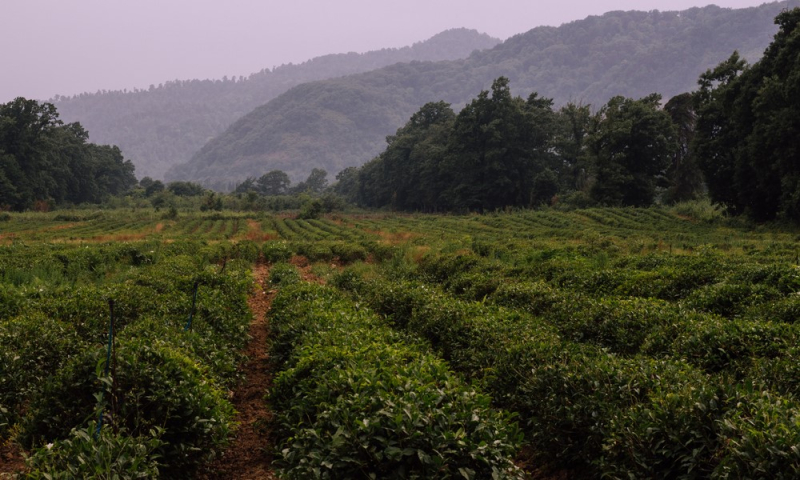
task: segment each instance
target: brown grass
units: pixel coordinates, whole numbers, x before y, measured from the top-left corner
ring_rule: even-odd
[[[247,224],[248,230],[244,237],[246,239],[252,241],[260,242],[277,239],[278,238],[275,234],[266,233],[261,230],[261,226],[259,222],[253,219],[247,219]]]
[[[388,232],[380,230],[368,230],[368,229],[364,232],[379,236],[384,242],[392,245],[396,245],[401,243],[405,243],[415,238],[419,237],[419,234],[411,232]]]

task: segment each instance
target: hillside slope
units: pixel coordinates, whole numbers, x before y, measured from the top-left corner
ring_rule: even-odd
[[[96,143],[117,145],[135,164],[138,177],[148,176],[160,178],[169,167],[186,161],[209,140],[219,134],[235,120],[294,86],[311,81],[365,72],[396,63],[418,60],[437,61],[465,58],[474,51],[493,47],[501,41],[473,30],[452,29],[408,47],[385,49],[360,54],[352,53],[325,55],[297,65],[283,65],[272,70],[266,69],[252,75],[233,79],[172,81],[145,90],[100,92],[52,99],[65,122],[78,121],[91,132],[91,140]]]
[[[397,64],[363,74],[300,85],[246,115],[202,148],[189,163],[174,168],[167,173],[167,179],[188,179],[221,189],[248,176],[258,176],[272,169],[282,169],[298,180],[314,168],[322,168],[333,174],[349,166],[361,165],[383,149],[385,136],[394,133],[422,103],[444,99],[459,108],[499,76],[508,76],[515,94],[526,95],[535,90],[560,104],[572,101],[600,105],[616,94],[637,98],[657,91],[667,99],[676,94],[694,89],[699,74],[728,57],[735,49],[751,60],[757,60],[777,30],[772,19],[786,6],[786,1],[745,9],[725,9],[713,6],[677,12],[613,12],[556,27],[540,27],[513,37],[490,50],[475,52],[466,60]],[[800,6],[800,0],[791,0],[790,6]]]

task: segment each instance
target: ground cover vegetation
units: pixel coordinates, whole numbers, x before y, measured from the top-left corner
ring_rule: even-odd
[[[271,265],[270,287],[279,291],[271,314],[270,357],[277,376],[267,398],[275,416],[263,445],[275,453],[277,473],[289,478],[394,476],[398,478],[510,478],[562,474],[596,478],[664,477],[689,478],[795,477],[800,467],[795,449],[798,434],[796,297],[800,287],[796,228],[757,226],[688,204],[670,208],[606,208],[528,211],[465,216],[375,214],[329,215],[316,219],[247,213],[183,212],[171,221],[152,210],[128,214],[129,228],[112,222],[101,213],[64,221],[56,213],[10,213],[1,257],[2,435],[31,449],[30,476],[82,470],[80,459],[111,458],[107,471],[168,477],[193,470],[222,449],[236,418],[225,393],[237,380],[236,366],[249,318],[243,299],[250,287],[249,267],[259,254]],[[104,373],[109,298],[114,298],[119,330],[111,373]],[[185,331],[195,283],[201,285],[192,330]],[[227,238],[216,233],[235,221],[248,227]],[[103,407],[105,426],[95,435],[99,407]],[[142,236],[125,241],[126,227]],[[119,227],[120,238],[99,234]]]
[[[211,246],[184,241],[168,244],[152,242],[79,245],[73,244],[19,243],[3,246],[0,258],[2,309],[0,316],[0,384],[0,437],[12,438],[31,452],[29,475],[33,478],[112,478],[142,478],[158,474],[165,478],[181,478],[207,459],[219,453],[233,427],[233,409],[227,397],[228,388],[237,381],[237,364],[250,319],[245,300],[251,284],[248,270],[259,253],[256,244],[238,244],[234,254],[227,245]],[[110,323],[113,315],[114,341],[108,354]],[[224,270],[217,264],[230,257]],[[199,291],[193,306],[193,289]]]

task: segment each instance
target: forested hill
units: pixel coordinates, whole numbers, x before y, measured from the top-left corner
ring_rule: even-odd
[[[290,64],[252,74],[248,77],[214,80],[172,81],[144,90],[86,93],[71,97],[57,97],[53,100],[65,122],[79,122],[91,132],[91,140],[96,143],[118,145],[126,156],[135,163],[138,175],[160,178],[170,166],[188,161],[207,141],[222,132],[235,120],[294,86],[311,81],[365,72],[396,63],[416,60],[439,61],[465,58],[474,51],[493,47],[501,41],[473,30],[452,29],[408,47],[384,49],[361,54],[355,53],[325,55],[297,65]]]
[[[408,117],[426,102],[445,100],[458,109],[499,76],[509,77],[515,95],[526,95],[533,91],[555,99],[557,105],[572,101],[601,105],[617,94],[637,98],[657,91],[667,100],[677,93],[694,90],[699,75],[728,57],[737,48],[748,60],[757,60],[777,30],[773,18],[784,8],[800,4],[798,0],[745,9],[725,9],[713,6],[677,12],[613,12],[556,27],[540,27],[511,38],[492,49],[478,52],[463,60],[399,64],[353,76],[301,85],[249,113],[208,144],[187,164],[171,169],[166,178],[197,181],[222,189],[249,176],[259,176],[273,169],[284,170],[295,179],[302,179],[314,168],[322,168],[333,174],[346,167],[364,164],[385,147],[385,137],[404,124]]]

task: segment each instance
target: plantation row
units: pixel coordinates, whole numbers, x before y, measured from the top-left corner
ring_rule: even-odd
[[[25,242],[109,242],[174,239],[179,240],[188,238],[207,241],[260,241],[276,239],[307,241],[331,240],[346,241],[360,241],[376,237],[359,230],[340,225],[333,221],[325,219],[302,220],[275,216],[228,213],[202,213],[178,214],[174,217],[164,213],[143,210],[134,212],[85,212],[37,214],[7,214],[0,218],[0,243]]]
[[[134,230],[105,219],[15,215],[1,225],[0,266],[0,440],[14,438],[31,451],[31,476],[74,470],[65,477],[87,474],[80,463],[96,456],[115,460],[114,471],[181,478],[221,451],[234,428],[228,391],[236,383],[249,317],[244,300],[251,283],[249,267],[260,254],[271,264],[270,282],[280,290],[269,319],[276,380],[267,397],[275,416],[263,445],[275,444],[276,466],[285,477],[468,478],[518,478],[523,474],[510,462],[555,475],[595,478],[794,478],[800,475],[800,405],[797,401],[800,270],[795,232],[776,228],[746,229],[687,221],[666,210],[595,209],[570,212],[539,211],[464,217],[370,215],[304,220],[278,216],[191,214],[169,220],[140,211],[128,223],[152,240],[112,244],[90,226],[102,223],[123,238]],[[113,302],[118,332],[109,374],[105,373],[110,298]],[[327,280],[328,287],[303,284],[292,260]],[[70,244],[71,229],[81,227],[91,244]],[[187,329],[195,285],[199,285],[192,329]],[[101,411],[104,426],[95,434]]]
[[[373,313],[357,305],[336,290],[311,284],[300,284],[292,267],[279,264],[272,269],[272,283],[283,286],[273,305],[271,324],[273,335],[270,356],[280,372],[268,397],[276,415],[274,432],[280,443],[277,461],[285,478],[466,478],[523,478],[511,460],[519,449],[521,437],[508,415],[491,409],[490,399],[454,376],[443,362],[429,353],[425,345],[389,328]]]
[[[237,368],[250,319],[245,299],[251,287],[250,266],[260,253],[257,244],[207,246],[193,241],[168,244],[148,243],[86,246],[46,245],[0,247],[0,439],[13,438],[31,452],[29,478],[79,478],[117,474],[122,478],[182,478],[222,450],[233,427],[233,408],[228,399],[228,390],[238,379]],[[113,304],[115,338],[111,361],[106,372],[111,300]],[[196,306],[191,305],[197,288]]]
[[[616,355],[588,336],[579,340],[565,333],[559,317],[528,315],[527,307],[511,309],[456,299],[425,283],[391,280],[350,269],[337,277],[335,283],[386,317],[398,329],[426,340],[446,361],[491,396],[496,406],[517,413],[526,436],[541,462],[558,469],[576,469],[584,475],[612,478],[752,478],[768,473],[773,478],[793,478],[800,474],[800,457],[795,446],[800,439],[800,407],[791,395],[783,397],[769,387],[796,379],[796,366],[787,372],[783,368],[795,360],[788,355],[778,364],[762,364],[757,377],[740,381],[729,375],[710,375],[692,364],[706,366],[719,353],[701,342],[717,338],[707,332],[691,333],[696,340],[676,339],[675,344],[696,347],[689,355]],[[597,327],[600,332],[613,332],[624,337],[636,322],[627,322],[631,310],[605,304],[608,324]],[[529,297],[512,296],[516,304],[547,304],[551,299],[534,289]],[[575,321],[589,326],[595,320],[577,308]],[[751,340],[746,330],[736,340],[746,343]],[[673,338],[654,335],[663,345]],[[780,341],[795,347],[796,337]],[[498,290],[497,299],[509,298],[505,292]],[[657,322],[659,312],[650,312]],[[674,328],[666,318],[666,328]]]
[[[182,239],[225,241],[284,239],[290,241],[335,241],[360,242],[366,240],[379,240],[395,244],[411,243],[422,246],[433,246],[444,240],[450,242],[455,240],[497,243],[499,238],[507,248],[547,248],[555,243],[577,245],[636,253],[655,251],[691,251],[711,244],[723,251],[737,253],[768,249],[783,250],[787,258],[797,258],[796,235],[762,228],[744,228],[688,221],[676,212],[656,208],[652,209],[589,209],[570,212],[546,211],[527,211],[467,217],[408,215],[368,215],[305,220],[276,215],[224,212],[179,212],[176,217],[153,210],[119,211],[74,211],[45,213],[4,214],[0,219],[0,244],[21,241],[95,242]]]

